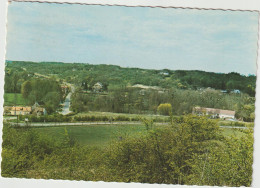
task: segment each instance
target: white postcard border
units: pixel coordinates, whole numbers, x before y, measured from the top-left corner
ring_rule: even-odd
[[[111,5],[134,6],[142,6],[165,7],[185,8],[208,9],[236,10],[247,11],[260,11],[260,1],[258,0],[219,0],[44,0],[10,0],[13,1],[44,2],[57,3],[68,3],[91,4]],[[0,177],[0,187],[5,187],[62,187],[62,188],[75,186],[80,187],[130,187],[141,188],[152,187],[156,188],[173,187],[211,187],[209,186],[191,186],[169,185],[150,184],[130,183],[116,183],[94,182],[77,181],[51,180],[18,179],[16,178],[4,178]],[[260,76],[260,70],[257,69],[256,113],[254,140],[255,138],[254,151],[254,162],[253,166],[254,170],[252,187],[260,187],[260,164],[260,128],[257,126],[260,125],[260,79],[257,78]],[[0,3],[0,73],[2,77],[0,80],[0,114],[3,114],[3,95],[5,55],[6,21],[8,0],[2,0]],[[2,127],[1,125],[0,140],[2,144]],[[3,117],[0,115],[0,121],[3,122]],[[260,62],[259,54],[256,62]],[[258,49],[258,54],[260,53],[259,47]],[[258,39],[258,41],[258,47],[260,44]]]

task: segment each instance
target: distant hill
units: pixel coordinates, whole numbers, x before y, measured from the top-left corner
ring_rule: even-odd
[[[6,61],[6,73],[10,73],[10,71],[21,71],[28,72],[28,74],[38,73],[48,75],[55,75],[67,81],[79,85],[85,85],[86,87],[90,87],[99,82],[107,86],[125,86],[139,84],[150,86],[158,86],[164,88],[172,88],[174,87],[182,89],[195,89],[211,87],[211,88],[230,91],[235,89],[253,96],[255,95],[256,80],[256,76],[252,75],[248,76],[241,75],[238,73],[232,72],[227,74],[201,71],[197,70],[187,71],[189,70],[171,70],[167,69],[159,70],[132,68],[125,68],[118,66],[101,64],[97,65],[81,63],[44,62],[35,62],[13,61]]]

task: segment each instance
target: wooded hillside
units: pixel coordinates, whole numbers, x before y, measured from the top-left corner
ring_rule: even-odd
[[[24,75],[32,74],[36,72],[41,74],[57,76],[69,82],[77,84],[85,84],[86,87],[92,87],[97,82],[101,82],[104,86],[123,85],[130,85],[141,84],[149,86],[158,86],[164,88],[194,89],[211,87],[211,88],[230,91],[236,89],[251,96],[255,95],[256,76],[252,75],[248,76],[233,72],[226,74],[201,71],[196,70],[192,71],[176,70],[171,70],[165,69],[161,70],[157,70],[134,68],[125,68],[114,65],[95,65],[79,63],[69,63],[47,62],[33,63],[35,62],[9,61],[6,64],[6,83],[11,79],[9,76],[13,71],[22,71]]]

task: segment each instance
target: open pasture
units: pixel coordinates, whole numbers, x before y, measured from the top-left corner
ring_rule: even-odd
[[[4,106],[8,106],[21,105],[27,105],[27,103],[25,99],[23,98],[21,93],[16,93],[18,94],[12,93],[4,93]]]
[[[134,136],[139,136],[146,133],[146,129],[144,125],[140,123],[141,124],[135,125],[127,125],[129,124],[121,125],[101,125],[79,126],[70,126],[48,127],[39,127],[31,128],[42,134],[48,135],[54,138],[60,140],[64,138],[65,130],[66,129],[71,138],[81,145],[95,146],[100,147],[104,147],[108,145],[113,141],[123,139],[127,137]],[[232,135],[236,137],[240,137],[244,134],[237,129],[225,128],[221,128],[223,131],[223,135],[229,137]],[[156,125],[159,126],[167,126],[165,125]]]
[[[65,128],[68,132],[68,133],[72,139],[74,139],[77,143],[85,145],[103,147],[110,143],[110,141],[121,139],[123,139],[128,136],[137,136],[140,134],[145,132],[145,126],[140,124],[141,125],[129,125],[125,124],[127,125],[101,125],[79,126],[73,126],[51,127],[43,127],[33,128],[41,134],[49,135],[50,136],[58,140],[62,139],[63,138],[65,133]]]

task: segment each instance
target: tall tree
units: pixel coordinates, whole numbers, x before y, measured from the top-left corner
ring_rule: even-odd
[[[27,99],[32,89],[32,86],[30,81],[25,81],[22,85],[21,91],[22,95],[25,99]]]

